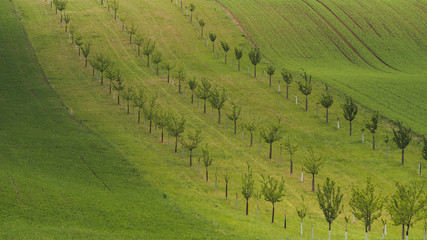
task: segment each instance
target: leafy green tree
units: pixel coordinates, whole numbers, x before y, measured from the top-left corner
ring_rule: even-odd
[[[298,144],[292,144],[292,142],[289,136],[283,144],[284,149],[290,154],[290,172],[292,175],[293,171],[293,159],[292,157],[298,149]]]
[[[284,134],[284,130],[281,124],[280,118],[279,120],[278,118],[278,122],[270,125],[268,128],[265,128],[260,131],[261,138],[263,138],[265,142],[269,144],[270,145],[269,158],[270,159],[272,159],[272,146],[274,142],[281,140]]]
[[[221,122],[221,110],[224,106],[225,103],[227,99],[227,95],[224,87],[222,90],[223,91],[221,91],[216,88],[214,88],[211,92],[209,99],[210,104],[211,104],[214,109],[217,109],[218,113],[218,124],[222,123]]]
[[[137,46],[138,52],[138,56],[140,56],[140,49],[144,41],[143,35],[141,34],[137,34],[135,40],[136,41],[134,41]]]
[[[179,93],[181,93],[181,82],[185,81],[186,73],[184,68],[182,67],[180,67],[177,69],[176,76],[179,82]]]
[[[215,43],[214,45],[216,38],[216,34],[212,33],[209,33],[209,38],[212,43],[213,47],[213,53],[215,49]]]
[[[324,214],[325,218],[329,225],[329,240],[331,239],[331,226],[333,222],[341,211],[341,203],[343,195],[339,186],[335,187],[335,182],[327,178],[322,188],[322,190],[318,184],[319,191],[317,193],[317,198],[320,208]]]
[[[302,203],[301,207],[296,209],[297,213],[301,220],[301,235],[303,235],[303,220],[305,217],[307,213],[307,208],[304,203],[304,199],[303,195],[301,195]]]
[[[259,50],[255,48],[252,48],[248,55],[249,59],[253,65],[254,67],[254,76],[256,79],[256,66],[261,60],[261,55]]]
[[[68,23],[69,23],[71,19],[71,15],[69,14],[65,14],[64,12],[64,16],[65,28],[65,32],[67,32],[68,27]]]
[[[80,57],[81,47],[83,44],[82,36],[80,35],[76,35],[74,41],[76,46],[77,46],[78,50],[78,54]]]
[[[409,232],[409,228],[413,226],[417,222],[421,220],[425,220],[426,208],[427,199],[424,190],[424,183],[413,182],[408,185],[401,185],[396,183],[397,190],[390,198],[387,205],[387,209],[389,213],[390,217],[393,222],[395,226],[402,226],[402,239],[404,239],[405,229],[406,225],[406,239],[408,239]]]
[[[163,69],[167,71],[167,81],[169,84],[170,80],[170,72],[175,66],[175,64],[172,64],[168,62],[164,62],[162,66]]]
[[[190,3],[189,8],[191,15],[191,24],[192,22],[192,18],[194,10],[195,12],[196,6],[192,3]]]
[[[60,11],[60,23],[62,23],[63,17],[62,12],[66,9],[67,3],[69,1],[65,0],[56,0],[54,3],[56,2],[55,7],[56,5],[56,9]]]
[[[133,99],[134,95],[134,91],[132,87],[130,86],[126,86],[128,87],[125,87],[122,93],[122,98],[126,100],[127,110],[127,114],[131,113],[130,112],[129,110],[130,108],[130,101]]]
[[[237,120],[239,119],[241,112],[241,108],[237,103],[233,102],[231,102],[231,113],[227,114],[228,119],[230,119],[234,124],[234,134],[236,134],[237,128]]]
[[[322,93],[320,100],[321,105],[325,108],[326,108],[326,122],[328,122],[328,109],[332,106],[333,102],[334,102],[333,97],[328,90],[328,85],[326,85],[326,89],[325,93]]]
[[[425,136],[423,136],[423,142],[422,157],[425,160],[427,160],[427,138],[426,140]],[[421,174],[421,161],[420,159],[419,170],[419,174]]]
[[[272,75],[274,75],[275,71],[275,67],[273,65],[269,64],[266,68],[266,71],[269,76],[269,87],[271,87]]]
[[[119,19],[122,23],[122,33],[125,29],[125,23],[127,19],[127,17],[125,16],[119,16]]]
[[[132,23],[129,27],[127,26],[126,25],[126,29],[129,34],[129,41],[131,45],[132,43],[132,37],[135,33],[136,35],[137,29],[137,27],[133,24]]]
[[[262,174],[262,177],[261,192],[264,197],[265,200],[272,203],[272,223],[274,223],[275,203],[278,202],[282,201],[282,197],[285,195],[284,192],[284,181],[282,177],[280,181],[274,178],[269,176],[266,179]]]
[[[383,205],[383,201],[381,195],[381,194],[376,195],[376,191],[372,183],[370,178],[368,176],[367,181],[366,189],[360,189],[353,186],[351,196],[350,202],[350,206],[355,217],[363,222],[365,227],[365,240],[368,236],[368,226],[369,228],[375,220],[381,217],[381,213]]]
[[[352,122],[355,118],[358,112],[358,108],[356,104],[353,101],[351,97],[346,97],[346,102],[343,104],[341,106],[343,110],[343,114],[346,120],[348,120],[350,124],[350,137],[352,134]]]
[[[164,130],[169,124],[170,118],[170,114],[167,112],[159,108],[156,112],[156,114],[154,119],[155,125],[156,123],[157,128],[161,129],[161,143],[163,143],[164,139]]]
[[[201,37],[203,40],[203,30],[206,23],[205,23],[203,19],[200,19],[199,22],[199,24],[201,28]]]
[[[120,104],[120,93],[124,88],[124,82],[123,77],[119,70],[118,69],[117,74],[114,82],[114,86],[113,86],[117,93],[117,99],[119,106]]]
[[[203,100],[204,102],[204,113],[206,113],[206,100],[210,98],[211,94],[212,85],[210,81],[205,78],[202,78],[201,80],[201,84],[199,88],[197,88],[196,95],[198,98]]]
[[[153,54],[153,62],[156,66],[156,75],[159,75],[159,64],[161,63],[162,59],[162,54],[159,52],[157,52]]]
[[[288,70],[284,68],[282,68],[281,73],[283,81],[285,82],[287,86],[287,91],[286,96],[287,100],[289,97],[288,92],[289,94],[289,87],[290,85],[293,81],[293,77],[292,73]]]
[[[301,73],[302,79],[303,77],[304,81],[297,81],[298,87],[298,88],[302,94],[304,94],[306,97],[306,111],[308,111],[308,95],[310,95],[312,91],[312,87],[311,80],[312,79],[311,75],[307,75],[305,71],[302,75]]]
[[[106,76],[109,80],[110,84],[109,85],[109,94],[112,94],[113,82],[116,79],[119,72],[114,66],[112,61],[111,63],[105,72],[106,72]]]
[[[370,120],[370,122],[366,122],[365,124],[365,128],[369,130],[372,134],[373,140],[373,150],[375,150],[375,134],[377,129],[378,123],[379,113],[378,111],[374,111],[376,112],[372,113]]]
[[[243,56],[243,50],[238,48],[235,48],[234,50],[236,59],[238,63],[238,71],[240,71],[240,60]]]
[[[303,164],[304,171],[310,174],[312,174],[312,190],[314,193],[315,189],[315,175],[317,175],[322,167],[324,163],[325,159],[326,158],[322,155],[316,156],[315,155],[312,149],[310,149],[308,154],[305,156],[305,160]]]
[[[189,89],[191,90],[191,102],[193,105],[194,99],[194,90],[197,88],[198,84],[196,77],[192,77],[194,78],[189,79],[188,84]]]
[[[404,165],[404,150],[409,144],[412,138],[411,129],[409,128],[404,127],[402,122],[398,121],[397,120],[397,125],[398,129],[397,130],[393,129],[393,133],[394,135],[393,140],[396,144],[398,148],[402,150],[402,165]]]
[[[149,132],[151,135],[152,131],[152,122],[154,119],[156,114],[157,108],[156,99],[157,101],[157,96],[155,95],[146,103],[142,107],[144,118],[149,121]]]
[[[119,1],[117,0],[112,0],[109,4],[114,11],[114,18],[116,21],[117,11],[119,8]]]
[[[88,59],[88,55],[89,57],[90,51],[91,43],[86,43],[88,44],[84,44],[81,48],[82,53],[85,58],[85,67],[87,67]]]
[[[242,190],[241,192],[243,196],[246,200],[246,215],[248,215],[249,203],[248,205],[249,200],[252,196],[254,192],[254,180],[252,170],[249,164],[250,163],[247,163],[247,167],[248,167],[247,173],[244,173],[242,176]]]
[[[195,150],[198,146],[202,140],[201,132],[200,130],[196,130],[194,134],[189,133],[187,137],[187,139],[182,139],[181,143],[183,144],[184,148],[188,149],[190,152],[190,166],[192,166],[192,156],[193,150]]]
[[[156,44],[156,42],[155,41],[151,42],[151,39],[149,39],[143,49],[143,54],[147,56],[147,67],[151,66],[149,65],[150,57],[149,59],[151,52],[152,54],[155,48]]]
[[[108,57],[102,54],[97,54],[95,57],[95,65],[97,69],[101,74],[101,85],[103,85],[103,75],[104,71],[106,71],[109,67],[111,63],[111,59]]]
[[[175,153],[177,153],[177,149],[178,139],[184,131],[185,129],[185,123],[186,121],[182,115],[181,118],[180,118],[173,116],[171,116],[169,123],[168,127],[167,125],[167,130],[170,136],[176,137],[175,138]]]
[[[209,177],[208,168],[212,163],[213,160],[211,156],[210,158],[210,154],[208,150],[208,146],[207,143],[205,148],[202,148],[202,159],[206,169],[206,182],[210,181],[209,180]]]
[[[221,45],[224,51],[225,55],[225,64],[227,64],[227,53],[230,49],[230,47],[228,43],[224,41],[221,41]]]
[[[135,106],[138,107],[138,116],[137,123],[140,123],[141,110],[145,104],[146,97],[144,89],[140,86],[137,91],[134,95],[133,97],[133,101]]]
[[[244,126],[246,129],[247,130],[250,132],[250,137],[251,135],[250,140],[251,138],[250,145],[251,147],[253,144],[253,133],[256,129],[256,126],[254,122],[253,121],[249,121],[245,123]],[[235,133],[236,135],[236,132]]]
[[[230,181],[231,177],[228,173],[228,172],[227,168],[226,171],[224,175],[224,180],[226,185],[225,188],[225,194],[227,200],[228,197],[228,185]]]

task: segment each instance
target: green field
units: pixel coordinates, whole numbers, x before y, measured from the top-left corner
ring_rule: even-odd
[[[90,41],[93,47],[91,55],[102,52],[113,58],[123,73],[127,84],[144,87],[149,94],[157,94],[160,107],[187,118],[186,132],[202,129],[205,143],[209,144],[214,161],[210,171],[211,181],[205,184],[203,170],[197,175],[197,166],[188,167],[188,152],[184,150],[184,159],[173,153],[173,145],[159,144],[159,133],[150,135],[144,123],[137,125],[135,115],[128,115],[84,65],[50,5],[42,0],[15,0],[11,2],[2,0],[1,25],[9,34],[2,34],[1,65],[2,94],[1,157],[5,163],[1,170],[2,208],[2,230],[4,238],[130,239],[311,239],[309,228],[313,224],[317,239],[327,239],[328,229],[311,189],[311,180],[306,175],[304,183],[299,182],[302,161],[309,147],[327,156],[327,164],[316,178],[316,183],[323,183],[327,176],[333,178],[344,190],[344,211],[332,225],[334,239],[344,238],[344,214],[350,214],[349,197],[351,186],[364,184],[366,176],[372,176],[375,184],[385,196],[394,192],[395,181],[406,183],[412,180],[426,180],[425,175],[416,175],[421,146],[420,138],[416,137],[407,149],[405,167],[400,166],[400,151],[391,143],[390,157],[386,159],[384,137],[391,134],[392,124],[387,120],[382,118],[377,135],[377,151],[371,151],[370,134],[366,134],[366,142],[362,145],[360,130],[372,111],[362,106],[354,124],[354,136],[348,137],[348,123],[342,120],[340,130],[336,128],[335,117],[342,117],[339,105],[343,102],[344,89],[334,85],[335,102],[330,111],[330,124],[324,123],[324,110],[319,108],[319,118],[315,112],[315,105],[324,86],[317,82],[309,100],[309,112],[305,112],[302,99],[296,106],[294,99],[286,100],[283,92],[277,93],[277,73],[274,79],[274,87],[269,89],[266,76],[255,79],[247,71],[248,61],[245,53],[240,74],[231,64],[232,52],[229,52],[229,63],[225,66],[221,50],[217,60],[210,43],[206,48],[206,38],[200,39],[200,29],[196,30],[175,4],[168,1],[122,1],[117,14],[128,17],[126,24],[136,23],[139,32],[156,41],[156,49],[162,53],[166,61],[175,61],[186,68],[187,76],[207,77],[218,85],[227,89],[229,98],[221,126],[217,124],[217,112],[204,114],[202,105],[191,104],[189,91],[185,94],[178,94],[177,83],[173,86],[147,68],[117,21],[113,21],[111,14],[94,1],[70,1],[67,8],[72,17],[70,26],[74,26],[85,41]],[[255,146],[250,148],[247,131],[243,142],[240,133],[233,135],[232,124],[225,121],[231,99],[243,107],[239,130],[242,122],[254,119],[261,128],[281,117],[287,134],[301,146],[295,157],[295,174],[289,174],[288,155],[283,154],[283,163],[279,166],[279,143],[273,146],[273,160],[268,160],[268,145],[263,142],[261,154],[258,149],[259,135],[255,134]],[[253,167],[259,189],[261,174],[285,177],[286,193],[283,202],[277,204],[276,223],[270,224],[271,204],[259,199],[260,217],[256,216],[256,200],[251,198],[248,218],[244,213],[244,202],[240,193],[241,176],[247,162]],[[194,1],[197,7],[194,17],[202,15],[206,22],[205,33],[214,32],[218,35],[217,49],[221,40],[227,40],[232,46],[241,46],[247,51],[251,45],[218,4],[214,1]],[[300,204],[300,194],[305,196],[310,218],[306,218],[304,236],[299,237],[299,220],[295,210]],[[362,222],[349,226],[350,239],[362,239],[364,235]],[[223,175],[226,169],[231,174],[230,197],[225,200]],[[412,228],[409,236],[414,239],[423,238],[423,225],[419,223]],[[416,112],[416,121],[409,125],[419,132],[426,132],[421,122],[423,112]],[[400,233],[400,228],[388,225],[388,239],[396,239]],[[376,221],[370,234],[371,239],[380,238],[381,224]],[[25,41],[25,32],[11,9],[15,7],[31,44]],[[313,64],[304,68],[322,76],[321,71]],[[287,211],[288,229],[283,230],[283,213]],[[262,51],[271,60],[279,55]],[[239,204],[236,210],[234,195],[239,192]],[[368,67],[360,65],[363,71],[375,75]],[[360,96],[354,96],[361,104],[369,106]],[[215,189],[215,176],[218,176],[218,189]],[[291,87],[291,97],[296,93],[295,87]],[[199,148],[195,153],[195,159],[201,155]],[[414,97],[425,98],[422,94],[413,94]],[[351,65],[350,70],[358,74]],[[30,46],[34,47],[36,58]],[[413,114],[407,110],[404,115]],[[291,66],[298,70],[297,64]],[[265,66],[265,60],[259,69]]]

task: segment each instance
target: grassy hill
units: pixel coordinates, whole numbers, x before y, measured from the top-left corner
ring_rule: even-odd
[[[377,136],[377,150],[372,152],[368,133],[366,144],[360,142],[360,130],[371,112],[362,107],[354,125],[354,137],[348,137],[348,124],[341,119],[341,128],[337,130],[335,122],[324,123],[324,110],[319,108],[319,118],[315,112],[315,104],[323,88],[320,84],[316,84],[313,93],[309,98],[309,112],[305,112],[301,100],[297,106],[293,100],[286,100],[283,92],[277,93],[276,86],[269,88],[265,76],[254,79],[251,74],[246,74],[247,60],[242,61],[242,73],[236,72],[236,63],[224,65],[222,52],[217,59],[210,42],[206,48],[206,38],[200,39],[200,29],[196,29],[173,2],[167,1],[131,1],[121,2],[119,16],[127,16],[126,25],[134,23],[145,36],[156,41],[156,49],[163,53],[165,61],[176,61],[186,69],[188,76],[208,77],[219,86],[226,88],[229,95],[228,103],[234,100],[243,106],[241,119],[238,124],[240,130],[242,122],[253,119],[262,127],[274,121],[278,117],[282,120],[287,133],[301,147],[295,156],[295,174],[289,174],[289,160],[283,152],[281,166],[279,145],[275,144],[273,150],[273,160],[268,160],[268,145],[262,142],[262,153],[258,150],[259,136],[255,134],[255,147],[249,147],[248,131],[243,142],[240,133],[234,136],[230,121],[225,121],[225,113],[230,111],[229,104],[224,111],[222,124],[217,124],[217,113],[202,114],[202,105],[190,104],[190,92],[178,94],[176,85],[166,84],[165,79],[155,74],[137,54],[135,47],[129,44],[129,38],[121,29],[121,24],[113,20],[111,15],[95,1],[70,1],[66,11],[72,16],[71,24],[83,37],[83,41],[90,41],[93,47],[91,55],[102,52],[113,58],[125,77],[126,84],[144,87],[149,95],[157,94],[159,105],[175,114],[182,114],[187,119],[186,132],[202,129],[205,143],[209,145],[214,161],[210,171],[211,181],[205,184],[203,173],[197,174],[197,166],[188,167],[188,152],[184,150],[184,159],[178,154],[174,154],[172,145],[159,144],[159,132],[150,135],[143,123],[137,125],[135,115],[126,115],[123,109],[108,91],[82,62],[57,16],[47,2],[15,0],[17,11],[24,24],[41,66],[55,91],[67,106],[72,116],[78,119],[99,140],[92,143],[103,147],[99,154],[107,153],[112,160],[109,168],[103,160],[99,165],[121,180],[107,182],[93,166],[92,168],[110,188],[125,196],[127,191],[136,194],[135,207],[127,211],[129,215],[120,215],[121,198],[113,205],[109,205],[109,199],[100,198],[99,207],[111,206],[109,214],[117,213],[116,222],[127,220],[135,228],[129,231],[125,226],[102,221],[98,224],[90,223],[85,225],[90,232],[98,226],[107,231],[94,235],[82,233],[80,238],[106,238],[110,236],[141,237],[148,224],[152,238],[174,237],[178,239],[194,238],[261,239],[293,239],[299,237],[299,221],[295,210],[300,204],[300,195],[304,193],[310,216],[305,222],[305,239],[312,238],[308,228],[313,224],[317,238],[327,238],[327,225],[322,216],[311,190],[311,181],[306,177],[304,183],[299,182],[301,163],[309,147],[327,156],[326,165],[316,178],[316,183],[323,183],[326,177],[332,177],[344,189],[344,212],[333,225],[333,238],[344,237],[344,214],[349,214],[349,193],[352,186],[364,184],[366,176],[372,176],[376,185],[384,195],[392,194],[396,178],[404,184],[412,180],[425,180],[425,175],[416,175],[420,154],[420,138],[415,138],[406,152],[406,166],[400,167],[400,151],[393,146],[390,150],[390,157],[386,159],[384,139],[386,134],[390,136],[392,126],[388,121],[381,120]],[[246,161],[255,169],[256,186],[259,190],[261,174],[284,177],[286,185],[286,196],[276,209],[277,215],[275,224],[270,223],[271,205],[259,199],[260,218],[256,217],[256,200],[250,199],[250,217],[244,216],[244,204],[240,192],[241,174],[246,168]],[[211,1],[195,1],[198,17],[203,16],[206,22],[205,33],[214,32],[218,35],[217,48],[220,40],[226,40],[233,46],[240,46],[248,49],[251,45],[219,5]],[[135,178],[143,180],[159,199],[151,201],[144,198],[152,195],[142,193],[134,182]],[[333,91],[336,102],[330,110],[331,116],[341,116],[340,107],[343,97],[339,91]],[[362,224],[357,222],[349,228],[349,234],[356,239],[364,237]],[[231,176],[230,198],[225,200],[223,175],[227,169]],[[163,225],[156,220],[140,222],[134,219],[146,213],[156,217]],[[420,238],[424,232],[420,224],[416,224],[411,236]],[[389,226],[389,240],[399,235],[400,228]],[[380,237],[381,225],[376,223],[370,236]],[[103,218],[92,211],[83,211],[95,221]],[[288,230],[283,229],[283,213],[286,209],[288,218]],[[167,195],[166,207],[148,203],[164,201],[162,193]],[[112,154],[125,161],[123,171],[115,165],[119,162]],[[236,192],[239,196],[238,208],[234,205]],[[119,184],[130,181],[128,190]],[[108,193],[95,177],[98,187]],[[199,148],[195,153],[195,160],[200,156]],[[69,152],[64,154],[67,158],[76,151]],[[55,161],[55,154],[49,157],[49,161]],[[59,222],[57,226],[68,226]],[[215,174],[218,180],[215,188]],[[175,208],[182,211],[175,214]],[[293,87],[291,97],[296,91]],[[88,176],[94,178],[89,170]],[[43,213],[44,208],[37,208]]]
[[[427,134],[424,120],[427,116],[426,101],[426,73],[427,54],[425,5],[418,1],[364,1],[302,0],[281,1],[275,0],[249,1],[219,0],[234,16],[255,44],[271,62],[279,68],[283,66],[296,70],[303,68],[314,76],[315,81],[327,83],[338,90],[357,99],[363,105],[371,109],[379,110],[382,115],[390,119],[404,121],[420,134]]]

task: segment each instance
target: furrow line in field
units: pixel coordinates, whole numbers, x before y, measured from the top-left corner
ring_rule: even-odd
[[[12,177],[9,177],[9,178],[13,185],[17,198],[18,204],[22,209],[22,210],[26,215],[25,207],[22,200],[21,195],[19,191],[18,187],[15,181]]]
[[[82,155],[81,157],[80,155],[80,158],[82,161],[88,168],[97,179],[110,191],[112,191],[105,183],[100,177],[98,177],[94,170],[93,170],[85,160]]]
[[[364,29],[359,25],[357,21],[352,18],[345,10],[335,3],[332,3],[345,14],[359,29],[365,33]]]
[[[348,41],[332,24],[322,15],[317,11],[309,4],[306,1],[302,0],[301,1],[303,2],[315,12],[337,35],[345,42],[347,46],[351,48],[355,54],[361,58],[366,64],[373,68],[377,70],[381,70],[379,69],[365,59],[352,44],[348,42]]]
[[[319,3],[331,13],[346,29],[350,31],[350,32],[366,49],[376,58],[382,63],[388,67],[394,70],[399,71],[399,70],[393,67],[387,63],[376,54],[374,50],[367,45],[362,39],[360,39],[358,35],[354,33],[355,32],[337,16],[329,7],[319,0],[315,0]]]

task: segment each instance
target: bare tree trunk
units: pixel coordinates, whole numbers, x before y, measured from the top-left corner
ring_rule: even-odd
[[[164,137],[164,133],[163,128],[162,126],[161,139],[162,144],[163,143]]]
[[[140,123],[140,107],[138,107],[138,119],[137,123]]]
[[[272,212],[272,223],[274,223],[274,216],[275,208],[274,203],[272,203],[273,207]]]
[[[178,136],[176,136],[175,147],[175,153],[177,153],[177,146],[178,140]]]
[[[269,75],[269,87],[271,87],[271,75]]]
[[[253,135],[251,131],[250,135],[251,133],[251,139],[250,146],[254,145],[253,144]]]
[[[406,238],[405,237],[405,226],[406,225],[402,224],[402,239]]]
[[[222,123],[221,122],[221,112],[219,108],[218,110],[218,124]]]
[[[350,121],[350,136],[352,136],[352,121]]]
[[[270,143],[270,148],[269,159],[272,159],[272,143]]]
[[[293,172],[293,165],[292,154],[290,154],[290,171],[291,175]]]
[[[316,175],[312,174],[312,190],[314,193],[315,189],[315,176]]]
[[[288,83],[287,85],[287,89],[286,98],[289,99],[288,95],[289,85]]]
[[[248,199],[246,199],[246,215],[248,215]]]
[[[190,166],[192,166],[192,149],[190,149]]]
[[[308,111],[308,95],[304,95],[306,96],[306,111]]]
[[[254,78],[256,78],[256,65],[254,65]]]
[[[238,61],[238,71],[240,71],[240,58]]]
[[[404,164],[404,149],[402,149],[402,167]]]
[[[191,101],[192,105],[194,101],[194,94],[192,89]]]
[[[206,114],[206,99],[204,99],[204,114]]]
[[[101,71],[101,85],[103,85],[103,71]]]
[[[209,180],[208,173],[208,168],[206,166],[206,182],[210,181]]]
[[[373,138],[373,150],[375,150],[375,137],[374,132],[372,136]]]
[[[234,121],[234,132],[235,136],[237,132],[237,123],[235,119]]]
[[[226,182],[225,195],[227,200],[228,196],[228,182]]]
[[[328,108],[326,108],[326,121],[328,124]]]
[[[151,66],[149,64],[150,60],[149,55],[151,54],[148,54],[147,57],[147,67]]]
[[[127,100],[127,114],[129,114],[129,100]]]

